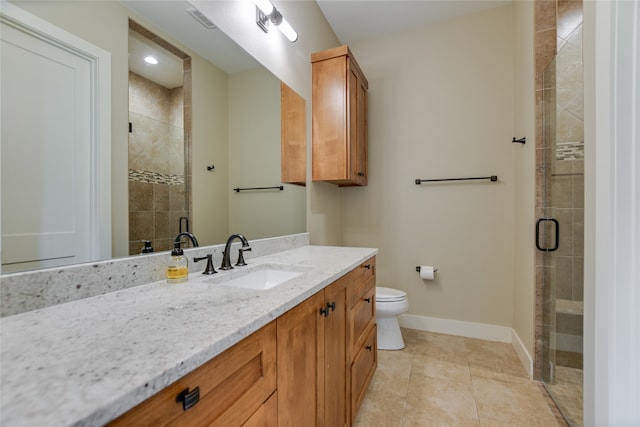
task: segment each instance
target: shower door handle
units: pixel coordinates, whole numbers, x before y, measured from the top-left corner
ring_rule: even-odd
[[[559,246],[559,222],[554,218],[539,218],[536,223],[536,246],[538,250],[548,252],[552,252],[557,250]],[[555,239],[554,246],[547,248],[541,247],[540,242],[540,230],[542,222],[552,222],[555,226]]]

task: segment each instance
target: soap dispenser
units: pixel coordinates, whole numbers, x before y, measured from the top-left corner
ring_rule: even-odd
[[[175,242],[167,268],[166,277],[168,283],[182,283],[187,281],[188,277],[188,262],[187,257],[184,256],[181,246],[181,242]]]
[[[143,254],[148,253],[152,253],[154,252],[154,248],[153,248],[150,240],[145,240],[144,242],[143,240],[144,246],[141,250],[142,255]]]

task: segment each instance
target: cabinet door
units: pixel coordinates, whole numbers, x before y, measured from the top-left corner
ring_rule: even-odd
[[[306,185],[306,121],[305,100],[285,84],[281,82],[281,182],[302,185]]]
[[[277,367],[278,425],[294,427],[303,426],[324,426],[324,362],[324,333],[325,317],[320,313],[320,309],[324,307],[324,293],[321,291],[281,316],[277,320]]]
[[[347,72],[347,62],[346,57],[338,57],[313,63],[312,84],[312,114],[313,118],[312,127],[312,180],[317,181],[325,181],[339,183],[347,181],[351,178],[348,172],[348,163],[347,128],[348,124],[347,107],[347,86],[345,79]]]
[[[243,424],[243,427],[277,427],[277,392],[275,392],[251,417]]]
[[[348,160],[349,164],[348,177],[355,183],[359,185],[367,185],[367,93],[364,84],[364,80],[349,57],[348,76],[348,93],[349,99],[348,110],[349,118],[347,123],[348,129],[349,141]]]
[[[357,164],[356,173],[359,179],[357,181],[359,185],[367,185],[368,181],[368,130],[367,89],[363,78],[358,79],[357,98],[357,149],[356,153],[357,157]]]
[[[344,277],[325,289],[325,304],[328,309],[325,321],[324,347],[325,353],[325,402],[324,413],[325,427],[342,427],[348,425],[349,418],[348,413],[347,356],[347,332],[346,328],[347,316],[347,286],[350,277]]]

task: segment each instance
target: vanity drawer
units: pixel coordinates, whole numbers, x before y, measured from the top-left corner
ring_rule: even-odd
[[[349,288],[348,302],[349,308],[352,308],[367,291],[372,282],[375,288],[376,276],[376,258],[372,257],[358,266],[352,271],[349,274],[350,281]]]
[[[364,398],[369,385],[377,366],[377,326],[373,324],[366,335],[366,339],[355,355],[351,368],[351,406],[352,422],[354,421],[361,403]]]
[[[370,280],[363,286],[361,286],[353,296],[349,314],[350,335],[352,344],[352,354],[356,354],[358,348],[362,346],[364,340],[367,338],[365,333],[375,322],[375,280]]]
[[[352,295],[353,297],[360,292],[362,292],[361,288],[367,285],[372,279],[375,284],[376,270],[376,259],[377,258],[373,257],[368,260],[364,262],[353,270],[350,274],[352,282]],[[350,300],[352,306],[354,301]]]
[[[209,425],[214,426],[242,425],[263,405],[276,389],[276,326],[274,321],[166,388],[112,422],[109,426],[164,426],[168,425],[195,426]],[[186,400],[178,396],[186,394]],[[184,402],[196,402],[191,406]]]

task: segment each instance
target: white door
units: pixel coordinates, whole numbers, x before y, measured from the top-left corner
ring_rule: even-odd
[[[95,63],[83,54],[42,34],[36,34],[4,18],[0,28],[1,40],[1,96],[0,100],[1,128],[1,192],[2,272],[48,267],[91,261],[100,258],[99,236],[94,221],[98,220],[96,198],[92,191],[96,190],[96,132]]]

